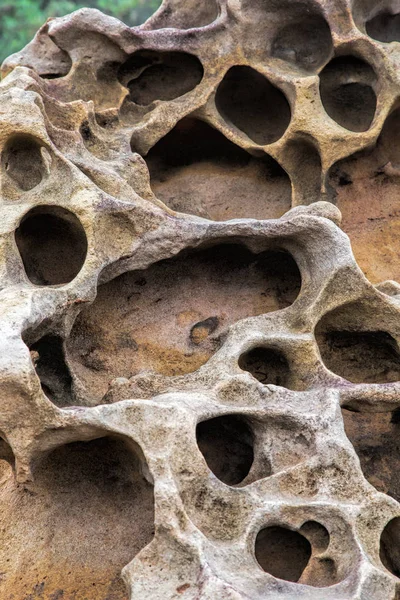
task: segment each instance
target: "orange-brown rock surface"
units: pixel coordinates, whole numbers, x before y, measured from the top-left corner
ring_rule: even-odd
[[[25,49],[5,60],[0,88],[0,247],[0,600],[398,600],[400,596],[400,287],[399,230],[400,154],[400,8],[395,1],[351,0],[165,0],[158,12],[140,27],[132,28],[95,10],[83,9],[63,18],[49,20]]]

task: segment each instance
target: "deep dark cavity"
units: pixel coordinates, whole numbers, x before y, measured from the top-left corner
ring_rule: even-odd
[[[127,273],[99,287],[97,298],[91,306],[84,309],[75,322],[69,339],[66,344],[66,353],[72,376],[77,377],[85,390],[90,403],[99,402],[108,389],[109,382],[118,377],[131,377],[143,371],[154,371],[168,376],[181,375],[195,371],[209,359],[220,347],[227,328],[240,319],[284,308],[292,304],[300,291],[301,279],[299,269],[289,253],[278,250],[268,250],[256,255],[240,244],[220,244],[207,249],[186,251],[173,258],[161,261],[144,270]]]
[[[324,68],[320,75],[320,89],[321,99],[327,114],[341,126],[351,131],[360,132],[368,130],[374,118],[377,100],[374,88],[377,79],[374,71],[368,63],[354,56],[342,56],[334,59]]]
[[[376,40],[388,43],[394,41],[400,41],[400,14],[389,11],[382,11],[366,22],[366,31],[369,36]]]
[[[316,329],[317,340],[323,362],[333,372],[354,383],[388,383],[400,380],[400,355],[398,345],[394,338],[385,331],[348,331],[328,329],[322,331],[323,325]]]
[[[46,169],[42,153],[42,146],[33,138],[27,135],[19,134],[12,137],[6,144],[1,157],[3,171],[8,175],[22,191],[28,191],[40,184],[46,171]]]
[[[276,161],[267,155],[261,158],[254,157],[228,140],[218,131],[204,122],[191,118],[184,118],[170,132],[153,147],[145,158],[150,172],[152,190],[171,209],[215,220],[226,220],[234,218],[255,218],[259,219],[278,218],[291,208],[291,183],[287,174]]]
[[[18,598],[34,596],[39,583],[44,597],[52,599],[61,588],[67,597],[127,600],[128,594],[120,575],[121,569],[132,560],[134,556],[152,540],[154,535],[154,508],[153,487],[143,478],[139,455],[131,441],[107,437],[92,441],[71,443],[55,449],[35,466],[35,493],[26,498],[26,492],[18,485],[8,485],[2,492],[1,542],[0,561],[2,569],[2,584],[13,591]],[[10,542],[17,561],[6,561]],[[25,564],[23,581],[20,575],[19,564]],[[25,534],[28,523],[29,535]]]
[[[50,400],[58,407],[62,407],[74,405],[71,386],[72,386],[72,380],[68,366],[66,365],[62,338],[55,335],[45,335],[38,341],[30,346],[31,357],[40,380],[43,391]]]
[[[243,370],[247,371],[260,382],[266,385],[271,384],[284,387],[290,387],[290,370],[288,362],[283,353],[274,349],[262,347],[256,347],[241,355],[239,362],[239,367]]]
[[[342,412],[346,434],[353,446],[360,460],[361,467],[365,477],[377,490],[387,494],[400,502],[400,426],[399,411],[391,412],[356,412],[343,408]]]
[[[194,89],[202,81],[204,70],[198,58],[193,55],[182,52],[162,52],[146,50],[134,53],[120,68],[118,72],[118,79],[129,91],[129,99],[136,104],[146,106],[157,100],[169,101],[181,96]]]
[[[271,526],[263,529],[258,533],[255,545],[255,552],[256,558],[262,569],[275,577],[288,581],[295,582],[299,580],[311,557],[312,548],[310,543],[304,536],[297,532],[280,526]]]
[[[380,558],[384,566],[394,575],[400,579],[400,548],[399,544],[400,536],[400,518],[396,517],[387,524],[382,533],[380,541]]]
[[[87,240],[85,232],[78,218],[70,211],[59,206],[41,205],[30,210],[23,218],[15,234],[15,238],[24,266],[27,275],[31,282],[37,285],[56,285],[68,283],[76,277],[84,263],[87,251]]]
[[[236,485],[241,483],[249,473],[254,460],[253,441],[253,432],[244,418],[234,415],[225,415],[204,421],[198,424],[196,430],[196,437],[198,446],[205,459],[208,466],[217,478],[227,485]]]
[[[328,24],[322,16],[316,14],[300,17],[286,24],[277,32],[272,44],[272,56],[287,61],[304,70],[314,72],[328,60],[332,50],[332,42],[330,29]]]
[[[262,145],[273,143],[283,136],[290,122],[291,116],[290,106],[283,92],[270,83],[265,77],[255,70],[246,66],[235,66],[228,71],[218,88],[215,100],[217,108],[223,117],[232,123],[256,143]]]

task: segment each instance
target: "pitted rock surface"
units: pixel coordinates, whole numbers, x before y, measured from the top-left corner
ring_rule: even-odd
[[[398,195],[400,190],[399,109],[400,14],[397,2],[365,0],[167,0],[145,24],[134,29],[91,8],[48,21],[25,49],[5,60],[0,88],[0,180],[2,209],[0,279],[0,597],[5,600],[398,600],[400,596],[400,280]]]

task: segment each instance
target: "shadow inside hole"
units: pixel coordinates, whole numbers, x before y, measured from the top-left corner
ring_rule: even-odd
[[[311,544],[304,536],[297,532],[280,526],[271,526],[263,529],[258,533],[255,544],[255,555],[258,562],[263,570],[277,578],[293,582],[298,582],[307,566],[312,554]]]
[[[52,451],[39,462],[34,469],[35,493],[30,494],[10,480],[0,488],[1,522],[0,540],[1,597],[18,598],[39,597],[48,600],[58,597],[73,598],[127,600],[128,594],[120,575],[121,569],[132,560],[134,556],[152,540],[154,535],[154,505],[153,488],[142,475],[140,450],[134,449],[133,442],[106,437],[92,441],[67,444]],[[11,547],[13,560],[9,560]]]
[[[341,126],[351,131],[360,132],[368,130],[374,118],[377,101],[376,95],[373,88],[377,79],[374,71],[370,65],[364,61],[353,56],[342,56],[334,59],[324,68],[320,75],[320,93],[322,102],[327,114]]]
[[[342,413],[346,435],[351,442],[359,458],[363,473],[368,482],[381,492],[388,494],[400,503],[400,418],[399,411],[372,413],[351,411],[343,407]]]
[[[202,80],[204,71],[201,63],[197,57],[187,53],[174,51],[164,52],[145,50],[136,52],[119,68],[118,75],[119,82],[129,90],[129,100],[139,105],[146,106],[157,100],[168,101],[184,95],[195,88]]]
[[[241,355],[239,359],[239,366],[242,370],[247,371],[260,382],[266,385],[270,384],[290,388],[290,369],[288,361],[282,352],[274,349],[262,347],[256,347]]]
[[[327,329],[322,331],[323,327],[320,323],[316,330],[316,337],[322,359],[329,370],[353,383],[387,383],[400,381],[400,354],[397,342],[389,333],[382,331],[348,331]]]
[[[198,424],[196,430],[196,437],[198,446],[205,459],[208,466],[217,478],[227,485],[238,485],[246,478],[250,471],[254,460],[253,441],[253,433],[250,427],[243,418],[235,415],[226,415],[203,421]]]
[[[72,390],[72,380],[70,372],[65,360],[63,341],[61,337],[54,335],[46,335],[30,346],[31,356],[44,393],[57,407],[64,407],[74,405]]]
[[[366,31],[369,36],[374,39],[382,42],[389,43],[393,41],[400,41],[400,14],[389,11],[382,11],[366,22]]]
[[[277,33],[272,44],[272,56],[289,62],[306,71],[315,71],[328,60],[332,50],[332,45],[331,32],[328,24],[322,16],[315,14],[313,15],[299,18],[283,26]]]
[[[26,213],[15,233],[15,238],[24,266],[27,275],[31,282],[37,285],[56,285],[68,283],[76,277],[84,263],[87,251],[87,240],[85,232],[78,218],[70,211],[58,206],[40,205]]]
[[[281,138],[289,125],[291,117],[291,111],[290,106],[283,92],[273,85],[260,73],[248,66],[235,66],[228,71],[218,88],[215,99],[216,106],[222,117],[229,121],[256,143],[262,145],[270,144]]]
[[[329,533],[325,527],[319,523],[315,521],[306,521],[301,527],[299,531],[304,537],[306,537],[311,544],[314,551],[321,552],[325,551],[328,547],[330,542],[330,537]]]
[[[145,158],[150,172],[151,186],[156,196],[172,209],[181,212],[188,213],[215,220],[226,220],[234,218],[252,218],[261,219],[278,218],[291,208],[291,183],[287,174],[274,159],[266,155],[262,158],[257,158],[232,143],[218,131],[204,122],[191,118],[184,118],[163,138],[151,149]]]
[[[283,251],[269,249],[256,255],[240,243],[219,244],[209,248],[184,251],[172,258],[160,261],[143,270],[129,272],[99,287],[94,303],[84,308],[76,320],[66,344],[66,357],[72,376],[78,378],[91,402],[99,402],[108,390],[109,382],[118,377],[129,378],[143,371],[153,371],[168,376],[183,375],[197,370],[220,348],[227,328],[240,319],[281,309],[292,304],[300,291],[301,277],[298,267],[291,255]]]
[[[1,159],[3,170],[7,176],[13,180],[21,190],[28,191],[40,184],[46,171],[46,169],[42,153],[42,147],[35,139],[26,135],[20,134],[12,137],[6,144],[2,153]]]
[[[384,529],[381,535],[380,542],[380,558],[384,566],[394,575],[400,579],[400,517],[396,517],[389,522]]]

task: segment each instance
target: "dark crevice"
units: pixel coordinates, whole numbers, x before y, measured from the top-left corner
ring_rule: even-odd
[[[198,446],[206,461],[208,466],[217,478],[227,485],[236,485],[241,483],[249,473],[254,460],[253,443],[253,434],[251,428],[242,417],[234,415],[225,415],[204,421],[198,424],[196,430],[196,437]]]
[[[145,158],[149,168],[152,188],[157,197],[173,210],[188,213],[215,220],[225,220],[235,218],[251,218],[264,219],[281,217],[291,206],[291,183],[287,174],[274,159],[268,156],[261,158],[254,157],[228,140],[218,131],[204,122],[191,118],[185,118],[169,133],[153,147]]]
[[[268,81],[265,77],[255,70],[246,66],[235,66],[228,71],[218,88],[215,100],[217,108],[221,115],[229,121],[256,143],[262,145],[273,143],[282,137],[290,123],[291,115],[290,106],[283,92]]]
[[[320,89],[321,99],[327,114],[341,126],[351,131],[360,132],[368,130],[374,118],[377,100],[374,88],[377,79],[375,73],[370,65],[364,61],[353,56],[343,56],[333,59],[320,74]]]
[[[72,393],[72,380],[68,366],[66,365],[62,338],[55,335],[46,335],[30,347],[31,356],[43,390],[46,395],[56,406],[61,407],[69,406],[74,404]]]
[[[118,79],[129,91],[129,99],[136,104],[146,106],[157,100],[169,101],[181,96],[194,89],[202,80],[204,70],[199,60],[193,55],[182,52],[160,52],[147,50],[136,52],[119,68]]]
[[[41,205],[30,210],[23,218],[15,234],[16,241],[27,275],[31,282],[37,285],[56,285],[68,283],[74,279],[81,269],[85,261],[87,250],[87,240],[85,232],[78,218],[70,211],[59,206]]]

